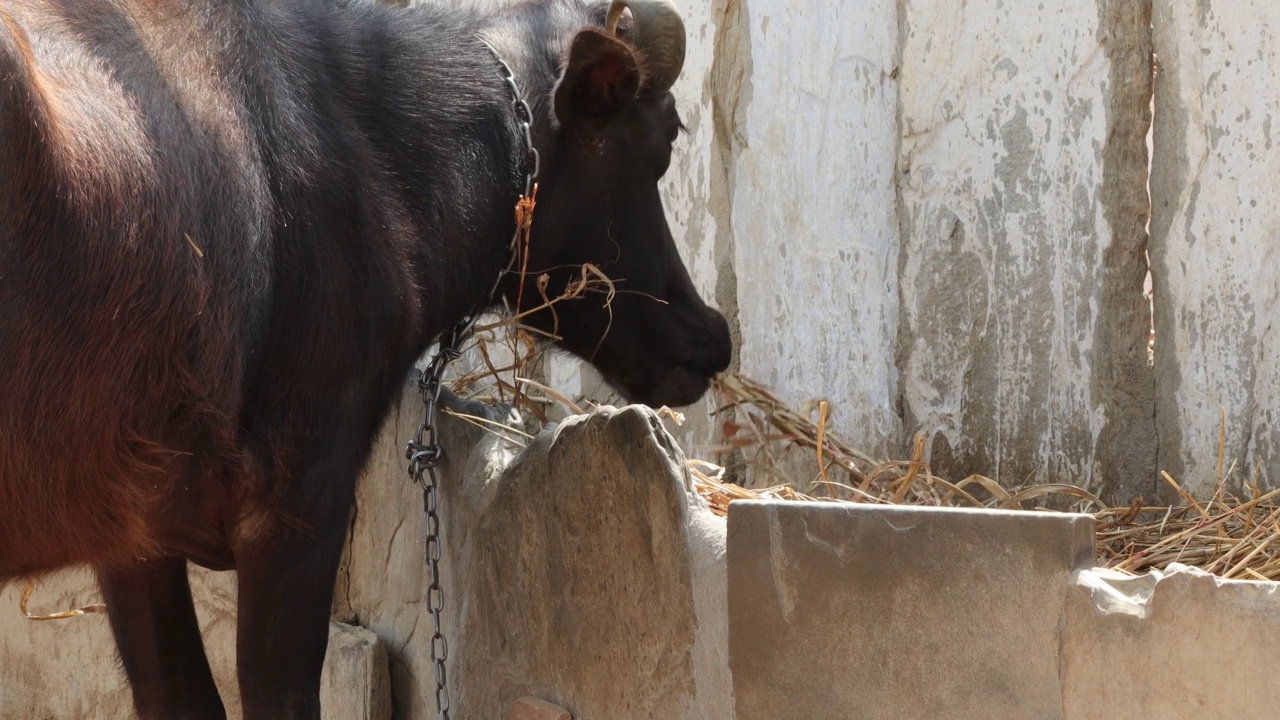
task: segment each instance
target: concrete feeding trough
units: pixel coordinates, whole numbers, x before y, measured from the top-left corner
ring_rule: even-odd
[[[1272,713],[1280,679],[1268,671],[1280,632],[1280,583],[1224,580],[1183,565],[1138,576],[1094,568],[1094,518],[1078,514],[742,500],[730,505],[728,532],[729,650],[737,720],[789,717],[828,718],[1086,720],[1100,718],[1163,718],[1208,713],[1215,717],[1264,717]]]
[[[525,448],[450,416],[441,428],[453,459],[442,468],[450,683],[456,717],[735,720],[795,719],[1080,720],[1191,717],[1269,718],[1280,687],[1270,656],[1280,643],[1280,583],[1226,580],[1180,565],[1137,576],[1095,566],[1095,515],[778,500],[734,500],[722,518],[705,502],[685,456],[651,409],[602,409],[540,432]],[[407,403],[387,430],[362,488],[336,613],[364,628],[333,625],[324,685],[324,717],[369,720],[434,717],[427,613],[423,606],[422,517],[413,485],[385,481],[402,463],[398,439],[417,422],[417,407]],[[0,717],[130,718],[132,710],[103,615],[34,624],[17,611],[20,586],[0,591]],[[228,574],[192,573],[206,644],[225,697],[234,697],[234,581]],[[88,575],[70,574],[41,583],[32,602],[34,611],[57,610],[93,602]],[[471,409],[495,423],[508,416],[477,406]]]

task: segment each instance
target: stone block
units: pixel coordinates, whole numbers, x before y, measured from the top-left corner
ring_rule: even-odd
[[[1182,717],[1247,718],[1275,717],[1280,678],[1274,671],[1276,647],[1280,646],[1280,582],[1226,581],[1195,569],[1175,565],[1165,571],[1134,578],[1105,570],[1079,571],[1066,596],[1066,629],[1062,648],[1065,670],[1063,678],[1065,720],[1124,718],[1131,720],[1157,720]]]
[[[98,613],[64,620],[32,622],[17,611],[22,582],[0,590],[0,718],[31,720],[130,720],[136,717],[128,684],[120,668],[106,616]],[[330,642],[322,679],[322,717],[326,720],[388,720],[391,709],[387,654],[380,640],[370,631],[335,622],[330,624]],[[242,718],[235,672],[235,574],[216,573],[192,567],[190,579],[207,656],[230,720]],[[44,578],[36,588],[32,612],[52,613],[102,601],[91,573],[77,569]]]
[[[439,469],[443,548],[444,629],[449,645],[448,677],[454,717],[507,718],[517,697],[550,697],[580,720],[669,717],[729,720],[732,716],[727,650],[725,526],[691,490],[684,457],[655,414],[645,407],[605,408],[546,429],[535,438],[510,433],[505,440],[493,429],[519,421],[505,408],[452,400],[449,410],[487,419],[486,429],[446,413],[439,428],[448,455]],[[390,653],[397,717],[414,720],[434,719],[434,673],[430,659],[430,617],[421,601],[425,587],[424,532],[421,492],[403,478],[403,442],[421,422],[421,402],[410,389],[389,422],[360,487],[341,606],[382,637]]]
[[[378,636],[366,629],[332,621],[330,625],[329,642],[321,683],[322,720],[390,720],[392,712],[390,680],[387,651]]]
[[[737,720],[761,720],[777,718],[896,720],[1060,719],[1062,666],[1058,654],[1065,588],[1074,569],[1090,566],[1093,558],[1093,519],[1086,515],[758,501],[731,504],[728,535],[729,647]]]
[[[453,513],[467,512],[468,538],[450,530],[449,558],[468,570],[451,592],[459,609],[456,635],[450,636],[454,703],[459,717],[500,717],[509,713],[513,699],[523,696],[554,697],[579,720],[624,720],[659,717],[727,718],[729,689],[723,661],[726,645],[723,573],[696,569],[722,564],[723,525],[692,490],[684,456],[651,409],[635,406],[619,409],[605,407],[542,432],[488,488],[452,487]]]

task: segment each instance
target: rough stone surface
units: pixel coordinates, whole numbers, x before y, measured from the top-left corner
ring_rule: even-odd
[[[543,432],[517,457],[518,446],[460,420],[446,417],[441,434],[450,455],[441,469],[441,500],[444,541],[445,632],[450,642],[450,696],[457,717],[503,717],[520,696],[545,697],[572,711],[577,720],[671,717],[728,718],[730,712],[724,558],[724,521],[712,515],[691,491],[683,456],[651,410],[605,408]],[[403,473],[402,441],[420,421],[420,404],[411,392],[391,423],[358,493],[356,528],[348,555],[346,591],[339,607],[382,636],[390,651],[397,718],[434,718],[434,675],[430,661],[430,616],[423,609],[423,525],[420,495],[408,482],[386,481]],[[454,404],[456,409],[498,421],[511,418],[477,404]]]
[[[730,650],[737,720],[865,718],[869,720],[1020,718],[1043,720],[1062,717],[1061,668],[1058,650],[1065,589],[1073,570],[1091,565],[1093,554],[1093,519],[1082,515],[748,501],[730,505],[728,542]]]
[[[571,716],[568,711],[556,705],[536,698],[523,697],[516,700],[513,704],[510,716],[511,720],[572,720]]]
[[[1063,713],[1066,720],[1117,718],[1141,720],[1182,717],[1244,718],[1275,717],[1280,678],[1274,671],[1276,647],[1280,646],[1280,583],[1225,581],[1193,569],[1175,566],[1168,571],[1132,579],[1112,572],[1090,570],[1079,573],[1066,598],[1066,629],[1062,648],[1065,668]]]
[[[355,718],[371,720],[390,720],[392,713],[390,678],[386,648],[376,634],[364,628],[333,622],[330,626],[329,642],[325,665],[322,675],[321,695],[322,713],[325,718]]]
[[[1235,466],[1234,482],[1254,480],[1255,471],[1272,486],[1280,477],[1280,335],[1269,330],[1280,306],[1280,255],[1275,250],[1280,233],[1280,209],[1274,192],[1280,180],[1280,6],[1268,0],[1246,0],[1234,4],[1157,0],[1153,2],[1154,45],[1159,60],[1151,185],[1154,200],[1151,228],[1155,304],[1160,464],[1194,492],[1208,494],[1218,483],[1220,409],[1226,410],[1224,469]]]
[[[1155,378],[1149,355],[1152,304],[1144,289],[1148,274],[1148,225],[1151,203],[1146,185],[1153,86],[1151,74],[1152,50],[1150,3],[1121,0],[1101,0],[1098,5],[1101,22],[1098,37],[1109,62],[1109,76],[1103,90],[1107,139],[1102,148],[1102,182],[1099,199],[1107,232],[1096,294],[1098,309],[1093,331],[1090,394],[1102,407],[1106,416],[1096,438],[1096,471],[1090,484],[1108,501],[1127,504],[1136,495],[1152,496],[1152,486],[1156,481]]]
[[[135,717],[128,685],[119,665],[106,616],[98,614],[63,620],[35,622],[26,619],[17,611],[23,583],[16,583],[0,592],[0,718],[31,720],[129,720]],[[334,622],[330,627],[330,644],[322,678],[322,717],[326,720],[390,720],[390,704],[386,652],[377,636],[369,631]],[[193,567],[190,576],[206,650],[229,720],[242,718],[235,672],[235,585],[233,573],[213,573]],[[34,592],[31,613],[45,614],[102,602],[91,574],[75,569],[43,579]]]
[[[1145,354],[1148,320],[1141,294],[1145,240],[1145,88],[1149,98],[1150,66],[1141,60],[1150,40],[1141,3],[1049,1],[1033,4],[987,0],[907,0],[901,20],[899,207],[902,222],[900,358],[906,428],[929,435],[932,467],[950,477],[979,473],[1007,481],[1043,480],[1095,484],[1137,471],[1148,487],[1154,475],[1151,382]],[[1123,460],[1140,457],[1140,467],[1129,470]]]
[[[898,3],[886,0],[851,3],[799,3],[788,0],[737,0],[726,3],[725,25],[717,33],[715,50],[732,49],[735,54],[716,61],[717,151],[725,173],[727,212],[718,222],[727,222],[732,245],[741,344],[738,350],[741,371],[776,387],[784,401],[800,407],[816,397],[832,401],[832,426],[859,447],[878,454],[901,450],[901,420],[897,414],[898,382],[892,349],[898,323],[898,224],[895,193],[898,85],[896,80]]]
[[[475,519],[475,553],[469,558],[463,619],[457,638],[458,676],[468,679],[457,694],[460,715],[491,718],[509,706],[512,697],[530,693],[554,697],[580,719],[681,716],[695,694],[692,649],[696,637],[686,519],[689,509],[686,474],[675,463],[683,459],[652,413],[633,408],[570,419],[550,433],[543,433],[506,474],[491,503]]]
[[[91,718],[133,718],[131,694],[123,674],[119,672],[110,631],[104,615],[90,615],[70,620],[30,622],[18,610],[24,583],[15,581],[0,591],[0,717],[28,720],[87,720]],[[69,571],[43,579],[34,590],[28,610],[36,614],[49,614],[102,602],[91,575],[83,571]]]

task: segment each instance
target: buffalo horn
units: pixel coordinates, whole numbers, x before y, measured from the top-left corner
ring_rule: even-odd
[[[668,91],[680,74],[685,58],[685,28],[677,8],[672,0],[613,0],[608,10],[606,26],[609,33],[616,34],[618,23],[625,9],[630,8],[634,20],[635,46],[642,52],[648,76],[648,85],[644,92],[650,95],[660,95]]]

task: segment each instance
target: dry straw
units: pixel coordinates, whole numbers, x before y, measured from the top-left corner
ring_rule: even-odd
[[[1280,490],[1263,493],[1254,482],[1245,486],[1251,496],[1242,498],[1225,490],[1232,468],[1224,467],[1225,415],[1219,433],[1218,489],[1206,502],[1197,501],[1166,472],[1161,476],[1181,503],[1173,505],[1146,505],[1141,499],[1127,507],[1111,507],[1085,488],[1065,483],[1028,484],[1010,489],[979,473],[954,482],[935,475],[926,460],[925,438],[916,437],[909,460],[881,461],[841,440],[829,427],[830,405],[822,400],[806,412],[793,409],[760,384],[738,374],[724,374],[714,384],[722,402],[714,414],[720,424],[724,442],[708,449],[724,457],[741,452],[753,480],[767,487],[750,489],[730,481],[724,465],[699,458],[688,460],[694,486],[713,512],[725,516],[730,502],[737,499],[777,499],[1021,510],[1067,510],[1094,514],[1097,524],[1098,565],[1136,573],[1177,563],[1199,567],[1222,577],[1280,581]],[[545,417],[540,408],[557,403],[570,412],[581,413],[582,407],[550,386],[523,377],[536,355],[533,343],[524,344],[525,353],[514,353],[514,345],[525,343],[519,323],[501,323],[513,363],[501,368],[488,366],[455,382],[455,389],[471,388],[481,378],[495,379],[498,392]],[[522,446],[528,436],[516,437],[481,418],[461,417]],[[811,468],[811,477],[798,485],[793,480],[798,469]],[[664,407],[658,412],[680,425],[684,417]],[[796,465],[795,451],[805,452],[806,462]],[[584,271],[583,282],[594,276]]]
[[[768,498],[1004,509],[1062,509],[1093,513],[1097,522],[1098,564],[1135,573],[1180,562],[1228,578],[1280,581],[1280,489],[1262,493],[1255,481],[1244,486],[1250,497],[1242,498],[1226,490],[1232,468],[1225,468],[1225,412],[1219,430],[1218,486],[1210,499],[1198,502],[1167,473],[1161,475],[1181,503],[1172,505],[1147,505],[1141,498],[1128,507],[1109,507],[1086,489],[1065,483],[1034,484],[1008,489],[988,477],[974,474],[955,483],[934,475],[925,459],[925,438],[917,436],[909,461],[879,461],[841,441],[828,429],[829,407],[824,401],[815,406],[816,420],[787,406],[760,384],[731,373],[720,378],[716,386],[723,403],[717,412],[726,441],[718,450],[743,452],[748,470],[770,488],[752,491],[724,481],[725,468],[703,461],[689,462],[695,485],[713,511],[724,516],[732,499]],[[807,495],[779,479],[795,473],[795,463],[785,463],[780,458],[798,448],[809,452],[816,465]]]

